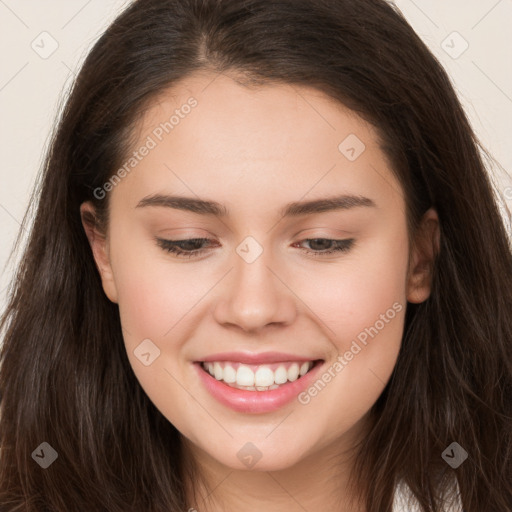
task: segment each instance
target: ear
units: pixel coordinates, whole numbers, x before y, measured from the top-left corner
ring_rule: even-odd
[[[80,209],[80,213],[83,227],[90,244],[95,262],[100,274],[104,291],[107,296],[112,302],[117,303],[118,299],[110,261],[108,238],[98,228],[96,222],[96,213],[94,207],[90,201],[81,204]]]
[[[417,230],[409,263],[407,282],[407,301],[413,303],[419,303],[423,302],[430,296],[433,273],[433,264],[435,255],[439,253],[440,243],[440,234],[439,221],[437,213],[432,207],[424,215]]]

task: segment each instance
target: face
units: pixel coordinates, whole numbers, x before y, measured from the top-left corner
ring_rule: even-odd
[[[104,186],[110,195],[110,216],[107,237],[85,226],[107,297],[118,304],[127,353],[135,375],[152,402],[202,456],[231,468],[250,469],[256,460],[259,470],[281,470],[337,446],[349,447],[362,431],[369,411],[385,387],[395,365],[402,338],[406,303],[426,300],[430,290],[424,269],[430,253],[408,246],[404,196],[371,125],[315,89],[286,85],[246,88],[225,75],[203,74],[191,76],[155,100],[138,127],[138,138],[126,160],[125,170]],[[93,209],[89,203],[82,204],[82,212]]]

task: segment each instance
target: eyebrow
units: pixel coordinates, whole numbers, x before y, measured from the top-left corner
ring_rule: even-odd
[[[295,217],[303,215],[313,214],[339,210],[346,210],[357,207],[376,207],[375,202],[367,197],[351,195],[340,195],[319,199],[300,202],[292,202],[287,204],[281,209],[280,213],[282,217]],[[189,197],[170,195],[154,194],[141,199],[136,207],[147,207],[149,206],[164,207],[187,211],[203,215],[211,215],[223,218],[229,216],[229,212],[225,206],[215,201],[201,199]]]

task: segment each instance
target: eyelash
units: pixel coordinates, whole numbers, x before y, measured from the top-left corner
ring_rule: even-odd
[[[193,243],[203,243],[211,240],[207,238],[195,238],[180,240],[170,240],[157,238],[157,243],[164,251],[175,254],[178,258],[188,258],[197,257],[207,251],[207,249],[197,249],[189,251],[185,251],[179,247],[180,244]],[[321,257],[328,254],[348,252],[352,247],[354,243],[354,239],[338,240],[323,238],[308,238],[300,241],[300,242],[325,241],[333,242],[338,245],[332,249],[325,250],[321,252],[317,251],[306,250],[305,252],[314,256],[315,257]]]

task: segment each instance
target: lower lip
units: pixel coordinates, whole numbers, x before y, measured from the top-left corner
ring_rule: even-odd
[[[216,379],[203,369],[201,363],[193,363],[199,373],[199,377],[211,395],[224,405],[238,412],[247,413],[262,413],[275,411],[279,409],[290,402],[295,398],[311,384],[322,365],[323,361],[315,363],[314,367],[306,374],[293,382],[288,382],[273,390],[263,391],[250,391],[234,388]]]

